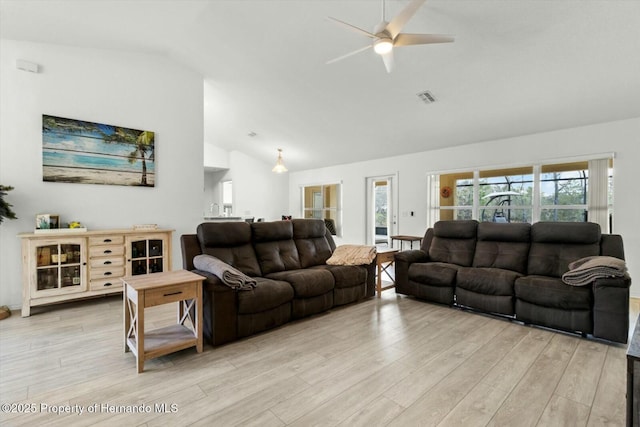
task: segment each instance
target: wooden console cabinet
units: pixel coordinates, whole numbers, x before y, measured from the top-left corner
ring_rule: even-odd
[[[171,270],[171,254],[172,230],[161,229],[147,230],[101,230],[81,232],[61,231],[52,231],[44,233],[25,233],[17,235],[22,239],[23,296],[22,317],[29,316],[31,307],[56,303],[102,295],[122,293],[122,277],[127,276],[143,275]]]

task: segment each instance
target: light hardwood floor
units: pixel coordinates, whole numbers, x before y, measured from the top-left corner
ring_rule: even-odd
[[[1,426],[43,425],[80,426],[212,426],[300,426],[323,425],[358,426],[576,426],[625,425],[626,346],[608,344],[398,296],[390,289],[382,297],[327,312],[217,349],[206,344],[203,354],[189,349],[145,363],[145,372],[137,375],[135,357],[123,351],[122,301],[119,296],[50,307],[25,319],[16,314],[0,322],[0,402],[31,413],[0,412]],[[147,310],[146,321],[150,329],[176,321],[173,305]],[[60,414],[53,412],[60,406],[75,410],[82,408],[83,413]],[[640,306],[634,299],[630,323],[633,328]],[[122,413],[142,409],[142,413]]]

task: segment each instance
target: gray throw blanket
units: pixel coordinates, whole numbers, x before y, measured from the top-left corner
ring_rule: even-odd
[[[595,280],[600,278],[617,277],[624,277],[626,273],[627,269],[625,261],[614,257],[602,256],[592,256],[577,260],[569,264],[569,271],[565,273],[562,277],[563,282],[569,285],[576,286],[583,286],[589,284]]]
[[[251,290],[256,287],[257,283],[255,279],[248,276],[230,265],[215,257],[202,254],[204,255],[197,255],[193,260],[193,264],[196,269],[212,273],[216,276],[226,285],[235,290]]]

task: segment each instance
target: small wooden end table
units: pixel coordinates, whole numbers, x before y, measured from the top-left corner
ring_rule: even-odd
[[[203,350],[202,311],[202,282],[205,278],[194,273],[184,270],[173,271],[126,277],[122,278],[124,285],[124,350],[133,352],[136,356],[138,373],[144,372],[144,361],[194,346],[199,354]],[[178,313],[177,324],[166,327],[145,332],[144,323],[144,309],[173,302],[178,302]],[[190,325],[184,324],[189,319]]]
[[[417,236],[400,235],[396,235],[394,236],[390,236],[392,247],[395,240],[399,240],[400,242],[400,250],[403,250],[403,243],[406,242],[410,242],[410,246],[412,250],[413,248],[413,243],[417,241],[420,245],[423,237]]]
[[[377,297],[381,297],[382,291],[391,288],[395,287],[395,280],[390,274],[388,270],[394,263],[395,260],[394,255],[400,251],[396,249],[388,249],[390,250],[378,251],[376,255],[377,275],[376,289]],[[382,285],[382,275],[383,271],[387,276],[391,280],[392,284],[384,287]]]

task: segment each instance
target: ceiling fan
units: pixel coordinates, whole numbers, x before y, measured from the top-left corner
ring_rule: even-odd
[[[390,73],[394,67],[393,48],[402,46],[428,44],[453,42],[454,38],[450,35],[430,34],[412,34],[400,32],[405,25],[413,16],[426,0],[411,0],[401,12],[388,22],[385,20],[385,1],[382,0],[382,21],[374,29],[372,33],[351,24],[332,17],[328,17],[333,21],[350,29],[373,39],[372,44],[328,61],[327,65],[336,62],[371,48],[382,57],[387,72]]]

